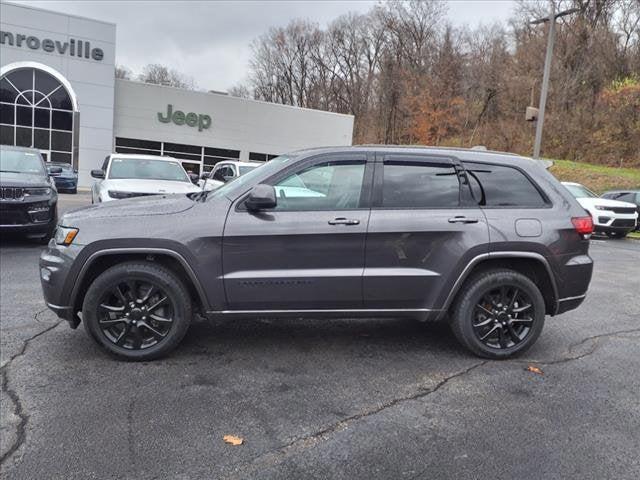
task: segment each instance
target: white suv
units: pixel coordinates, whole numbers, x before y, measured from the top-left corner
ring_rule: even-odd
[[[198,186],[194,184],[180,162],[180,161],[171,157],[133,154],[113,154],[106,157],[101,170],[91,170],[91,176],[97,179],[92,188],[92,203],[104,202],[113,200],[160,194],[173,194],[197,192],[201,190]]]
[[[595,232],[604,233],[611,237],[624,237],[631,231],[635,229],[638,219],[638,215],[635,204],[614,200],[599,197],[584,186],[578,183],[568,182],[561,182],[585,209],[592,215]]]
[[[234,179],[264,164],[264,162],[229,161],[228,161],[223,161],[216,164],[210,172],[203,174],[198,183],[199,187],[205,187],[206,191],[213,190]],[[206,181],[206,188],[205,185],[205,179]]]

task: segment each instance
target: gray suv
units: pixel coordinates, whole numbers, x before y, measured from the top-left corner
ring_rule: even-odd
[[[167,354],[182,340],[194,315],[206,317],[413,317],[423,320],[448,320],[457,339],[472,352],[485,358],[505,358],[529,348],[540,335],[546,315],[556,315],[578,307],[585,297],[594,266],[588,253],[591,218],[566,189],[538,162],[515,155],[460,149],[381,147],[318,148],[281,156],[211,192],[147,197],[91,206],[65,214],[39,263],[46,304],[75,329],[82,320],[91,337],[110,353],[129,360],[148,360]]]

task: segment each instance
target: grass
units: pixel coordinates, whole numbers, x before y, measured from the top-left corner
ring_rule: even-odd
[[[554,160],[554,166],[549,170],[560,180],[580,183],[599,194],[607,190],[624,189],[628,188],[635,189],[640,189],[640,168],[618,168],[564,160]]]
[[[635,239],[640,240],[640,231],[636,231],[628,233],[627,237]]]

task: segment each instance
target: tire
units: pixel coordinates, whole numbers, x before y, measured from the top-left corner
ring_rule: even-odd
[[[513,270],[502,269],[488,271],[471,277],[464,285],[456,300],[451,317],[450,325],[455,336],[461,344],[477,356],[490,359],[504,359],[523,352],[533,345],[543,329],[545,317],[545,302],[540,290],[529,278]],[[510,310],[502,311],[510,307],[496,300],[506,298],[508,303],[514,302]],[[505,289],[505,295],[500,297],[501,288]],[[493,329],[484,340],[480,339]],[[498,311],[498,315],[488,315]],[[513,309],[521,311],[516,313]]]
[[[607,235],[609,238],[614,239],[620,239],[625,238],[628,233],[629,232],[608,232]]]
[[[187,331],[192,317],[192,308],[190,296],[182,281],[168,268],[148,262],[127,262],[111,267],[97,277],[90,286],[84,298],[82,311],[85,328],[91,337],[110,354],[120,359],[132,361],[145,361],[159,358],[168,354],[180,343]],[[167,297],[160,307],[152,308],[163,297]],[[153,286],[156,292],[152,295],[150,290],[145,290],[148,285]],[[153,319],[163,318],[158,322]],[[146,294],[147,300],[142,302]]]
[[[77,194],[77,187],[72,189],[70,191],[71,194]]]

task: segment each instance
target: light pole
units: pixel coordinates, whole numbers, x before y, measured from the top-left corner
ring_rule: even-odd
[[[553,52],[555,36],[555,31],[556,19],[576,12],[580,10],[579,8],[570,9],[557,13],[555,11],[555,2],[552,0],[550,2],[550,12],[549,16],[534,20],[529,23],[534,24],[549,22],[549,30],[544,68],[543,79],[541,89],[538,116],[536,128],[533,157],[539,160],[540,154],[545,110]]]

